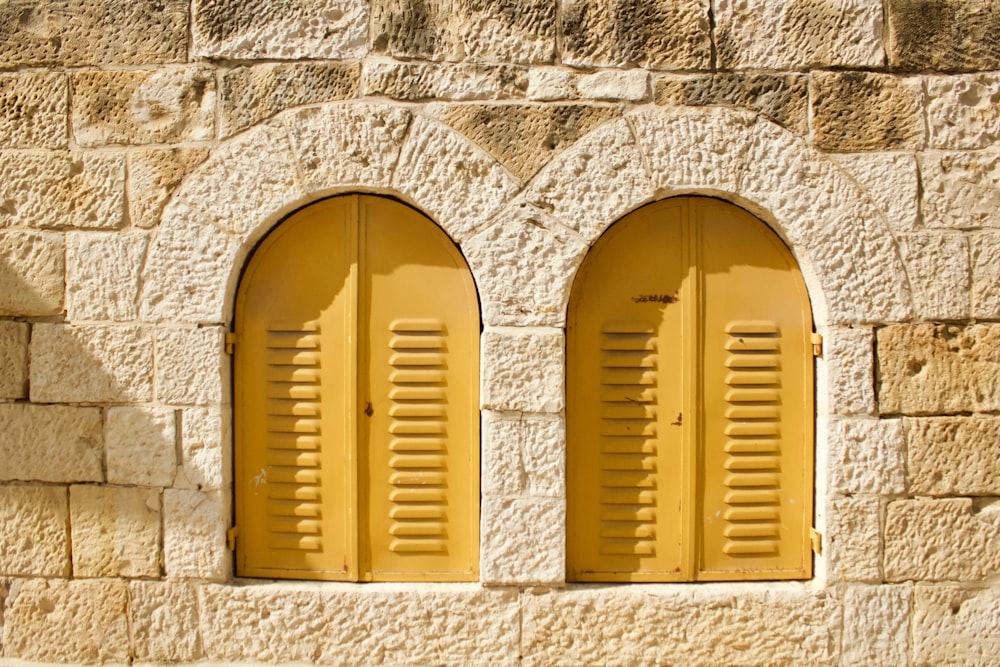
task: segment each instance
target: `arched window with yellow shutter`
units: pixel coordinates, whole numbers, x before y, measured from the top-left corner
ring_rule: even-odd
[[[774,232],[754,216],[729,203],[702,197],[677,197],[645,206],[613,225],[595,244],[579,270],[569,305],[567,365],[567,579],[573,581],[691,581],[808,578],[811,574],[810,530],[812,517],[813,399],[812,319],[807,291],[794,258]]]

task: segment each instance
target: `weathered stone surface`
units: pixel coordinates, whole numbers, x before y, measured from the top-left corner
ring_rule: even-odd
[[[0,461],[5,462],[0,468],[0,479],[51,482],[70,482],[103,481],[103,446],[100,409],[51,405],[0,404]]]
[[[68,510],[66,487],[0,486],[0,576],[34,576],[67,577],[69,573]]]
[[[96,402],[147,401],[152,399],[153,358],[151,333],[147,328],[136,326],[65,325],[39,323],[34,325],[31,339],[30,396],[32,401],[45,402]]]
[[[401,63],[393,61],[367,60],[363,67],[363,95],[379,95],[402,100],[423,100],[437,98],[455,100],[482,100],[523,98],[527,85],[527,69],[521,66],[472,64],[436,65],[425,63]]]
[[[917,314],[926,320],[956,320],[968,318],[970,305],[969,295],[970,281],[969,252],[967,236],[959,233],[946,233],[929,232],[917,234],[908,234],[900,238],[900,254],[906,266]]]
[[[487,330],[483,337],[483,391],[481,399],[483,408],[501,411],[544,412],[555,413],[564,409],[564,336],[559,329],[529,329],[505,328]]]
[[[522,646],[523,664],[536,666],[556,664],[659,664],[702,665],[745,664],[750,659],[756,664],[835,664],[841,632],[837,602],[824,594],[775,586],[771,589],[741,587],[732,584],[662,587],[640,586],[605,586],[523,595]]]
[[[396,585],[327,585],[322,587],[280,583],[266,583],[251,585],[210,585],[199,588],[203,641],[208,659],[231,661],[292,662],[349,665],[374,663],[403,664],[513,665],[518,654],[518,597],[517,590],[484,588],[478,585],[424,584],[419,592]]]
[[[834,72],[818,71],[811,74],[812,96],[812,123],[814,143],[823,150],[840,151],[920,149],[924,142],[924,126],[921,103],[923,95],[921,80],[917,78],[904,78],[872,72]]]
[[[0,398],[7,399],[15,399],[24,398],[27,393],[28,365],[28,339],[29,333],[28,324],[10,321],[0,321]]]
[[[886,516],[885,539],[885,576],[888,581],[918,580],[929,581],[977,581],[996,574],[1000,567],[1000,504],[993,499],[976,500],[965,498],[934,500],[902,500],[889,503]]]
[[[533,68],[528,73],[527,97],[532,100],[543,101],[576,100],[581,99],[615,101],[644,101],[650,98],[649,74],[642,70],[599,70],[595,72],[585,72],[553,67]]]
[[[910,492],[919,495],[945,496],[950,495],[983,496],[1000,496],[1000,419],[990,416],[963,416],[904,419],[908,448],[908,483]]]
[[[125,156],[119,153],[93,153],[83,154],[60,152],[34,152],[4,151],[0,156],[0,226],[23,226],[37,228],[119,228],[124,222],[125,200]]]
[[[710,75],[657,77],[654,81],[653,97],[656,104],[676,106],[681,105],[690,106],[725,105],[743,108],[756,112],[803,137],[808,133],[808,77],[800,74],[781,74],[724,72]]]
[[[932,148],[953,149],[975,149],[993,147],[1000,141],[1000,73],[985,73],[973,75],[953,76],[927,76],[927,122],[929,133],[929,144]]]
[[[526,415],[522,413],[487,413],[484,419],[482,489],[483,495],[493,497],[522,496],[561,498],[565,496],[565,423],[561,417],[549,415]]]
[[[159,329],[156,333],[156,393],[158,401],[174,405],[203,405],[224,402],[224,389],[223,378],[228,376],[228,358],[224,353],[224,332],[221,327],[204,327],[191,329]]]
[[[849,586],[844,597],[844,628],[842,665],[852,665],[866,666],[878,664],[893,665],[908,665],[909,645],[909,620],[912,598],[912,589],[908,586]]]
[[[972,229],[984,227],[1000,228],[1000,149],[972,152],[924,152],[919,155],[920,172],[922,189],[920,204],[925,224],[932,227],[944,227],[954,229]]]
[[[186,583],[143,581],[133,581],[129,585],[131,636],[135,660],[162,663],[195,661],[202,657],[196,592],[192,586]]]
[[[964,587],[952,585],[916,585],[913,596],[912,643],[912,664],[919,667],[928,667],[942,665],[986,665],[1000,654],[1000,637],[997,632],[997,619],[1000,615],[1000,591],[995,586],[991,588]]]
[[[561,60],[567,65],[585,67],[605,67],[638,66],[653,69],[691,69],[708,68],[711,60],[709,5],[708,0],[646,0],[642,2],[624,2],[620,0],[561,0]]]
[[[877,345],[880,383],[878,389],[880,411],[884,414],[902,413],[912,415],[943,414],[976,411],[994,411],[1000,409],[1000,326],[992,324],[973,324],[965,327],[954,325],[916,324],[912,325],[891,325],[878,330]]]
[[[350,98],[357,94],[360,84],[360,65],[356,63],[322,62],[301,63],[272,63],[226,70],[221,77],[221,102],[220,135],[225,138],[271,117],[279,112],[292,107]]]
[[[175,415],[172,409],[147,407],[111,407],[107,413],[105,427],[105,438],[107,469],[107,482],[114,484],[122,484],[167,487],[172,485],[176,469],[176,448]]]
[[[70,514],[73,551],[73,572],[75,577],[157,577],[160,573],[160,504],[159,491],[155,489],[84,486],[71,486],[70,491]]]
[[[138,314],[139,277],[147,246],[147,235],[142,233],[84,232],[70,232],[66,238],[66,309],[68,318],[75,322],[89,320],[124,322],[134,321]]]
[[[73,75],[73,99],[72,120],[75,139],[83,146],[98,146],[110,144],[142,144],[205,140],[214,138],[216,96],[214,70],[203,65],[147,71],[103,71],[81,72]]]
[[[886,4],[888,28],[888,51],[890,64],[895,68],[910,70],[979,70],[1000,69],[1000,19],[991,0],[889,0]]]
[[[897,233],[913,232],[920,228],[920,180],[918,176],[917,159],[910,153],[861,153],[857,154],[830,154],[831,158],[862,186],[868,195],[883,213],[891,230]],[[926,221],[926,210],[922,210],[924,217]]]
[[[317,58],[340,59],[360,59],[367,53],[366,40],[368,29],[369,3],[356,0],[196,0],[193,30],[195,54],[199,56],[244,59],[279,58],[284,59]]]
[[[982,319],[993,319],[1000,318],[1000,234],[988,232],[974,234],[969,237],[972,275],[972,317]]]
[[[580,237],[551,221],[544,211],[532,206],[514,204],[496,215],[496,223],[462,244],[462,249],[476,279],[483,305],[482,319],[489,325],[541,325],[560,326],[564,324],[572,278],[586,250],[586,245]]]
[[[484,498],[482,502],[482,528],[481,581],[488,585],[526,584],[559,585],[565,580],[565,532],[559,528],[565,525],[565,500],[549,498]]]
[[[863,493],[876,494],[891,494],[904,492],[905,486],[905,441],[901,420],[886,420],[861,419],[857,420],[841,420],[831,423],[829,429],[829,449],[828,472],[830,490],[836,493],[849,494]]]
[[[4,619],[5,656],[29,660],[83,664],[97,662],[126,662],[129,657],[127,609],[127,583],[121,580],[79,581],[31,579],[15,583],[11,590]]]
[[[173,487],[203,490],[220,489],[230,484],[232,467],[230,458],[232,437],[231,427],[232,421],[230,410],[225,405],[205,408],[197,407],[187,408],[181,411],[181,436],[182,460]]]
[[[854,328],[838,327],[823,329],[823,359],[825,364],[829,401],[829,414],[838,415],[875,415],[873,346],[875,337],[871,329],[858,327]]]
[[[0,315],[34,316],[58,314],[62,310],[63,296],[65,239],[62,234],[19,230],[0,231]]]
[[[184,0],[61,0],[57,2],[46,0],[29,0],[2,6],[0,11],[0,62],[3,66],[55,64],[70,66],[93,65],[128,65],[179,62],[186,60],[188,17],[188,3]]]
[[[882,581],[882,554],[881,499],[875,496],[853,496],[849,497],[835,497],[828,505],[827,520],[824,536],[824,550],[828,568],[827,575],[832,582],[843,581]]]
[[[7,148],[66,148],[68,140],[67,124],[68,104],[68,79],[64,74],[54,73],[25,73],[0,75],[0,146]]]
[[[452,12],[454,4],[451,0],[431,0],[417,3],[404,0],[372,0],[370,38],[372,51],[396,57],[438,60],[457,60],[460,56],[450,23],[454,16]]]
[[[882,36],[883,28],[883,9],[880,0],[807,0],[784,2],[769,0],[720,0],[714,9],[715,35],[720,66],[727,69],[750,68],[783,69],[802,69],[812,67],[881,67],[884,63]]]
[[[229,576],[231,567],[230,553],[226,548],[226,528],[230,512],[226,498],[219,491],[206,492],[178,489],[166,489],[163,493],[163,541],[166,575],[171,578],[193,578],[213,580],[224,580]]]
[[[128,152],[128,173],[129,215],[132,225],[143,228],[152,228],[158,224],[167,202],[186,175],[207,159],[209,152],[203,149],[139,149]]]

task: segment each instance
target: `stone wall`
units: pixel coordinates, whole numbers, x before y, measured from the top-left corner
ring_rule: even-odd
[[[1000,295],[1000,14],[991,0],[373,0],[26,0],[0,5],[0,650],[3,662],[284,662],[424,664],[645,664],[988,665],[1000,652]],[[474,584],[325,584],[234,580],[224,532],[231,523],[231,393],[224,341],[240,270],[256,242],[288,212],[334,192],[389,193],[428,214],[458,242],[481,291],[483,325],[481,582]],[[750,210],[780,233],[802,266],[825,347],[817,366],[815,525],[824,536],[811,581],[779,583],[566,586],[563,345],[567,297],[585,251],[610,224],[643,203],[686,192],[721,197]]]

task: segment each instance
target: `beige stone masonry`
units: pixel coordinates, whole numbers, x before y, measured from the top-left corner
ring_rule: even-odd
[[[480,565],[480,578],[484,585],[490,586],[535,584],[559,586],[565,581],[565,531],[560,529],[565,523],[565,499],[559,498],[484,498],[481,505],[482,527]]]
[[[927,123],[929,134],[929,147],[941,149],[978,149],[995,147],[1000,139],[1000,72],[954,76],[929,76],[926,81],[927,109]]]
[[[128,178],[129,216],[132,225],[143,228],[152,228],[159,224],[160,217],[167,202],[186,175],[205,160],[209,154],[205,149],[137,149],[128,152]]]
[[[66,577],[70,574],[69,565],[69,543],[67,527],[69,522],[67,494],[65,487],[45,486],[2,486],[0,490],[0,577],[35,576]]]
[[[0,462],[0,480],[52,482],[104,482],[103,464],[104,450],[102,435],[101,413],[99,409],[52,405],[0,404]]]
[[[478,100],[513,99],[523,98],[527,87],[527,69],[521,66],[509,65],[487,65],[466,63],[443,65],[432,65],[427,63],[366,59],[363,65],[362,94],[368,96],[383,96],[399,100],[415,101],[433,99],[447,99],[459,101]]]
[[[0,75],[0,146],[7,148],[43,148],[58,149],[67,147],[68,137],[66,118],[68,110],[68,76],[53,72],[49,73],[25,73]]]
[[[552,68],[532,68],[528,73],[527,98],[534,101],[560,101],[591,100],[613,102],[638,102],[647,101],[650,97],[650,77],[647,72],[640,70],[627,70],[607,69],[588,72],[554,67]]]
[[[156,577],[160,575],[160,493],[157,489],[84,486],[71,486],[70,491],[70,516],[73,551],[73,573],[75,577]]]
[[[1000,228],[1000,149],[989,149],[975,152],[949,152],[927,151],[919,155],[920,173],[922,188],[920,204],[926,226],[956,229]]]
[[[971,277],[970,272],[968,238],[960,233],[927,232],[923,233],[902,235],[899,239],[900,254],[906,266],[914,301],[916,313],[922,320],[963,320],[968,318],[970,310],[969,290]]]
[[[845,666],[894,665],[908,665],[910,639],[909,634],[909,620],[912,604],[913,592],[911,586],[850,586],[844,596],[844,622],[843,651],[840,664]]]
[[[927,223],[927,210],[921,208],[920,186],[922,182],[918,176],[917,157],[912,153],[881,153],[831,154],[830,157],[858,182],[883,213],[891,231],[896,234],[918,231]],[[924,194],[928,185],[923,181]]]
[[[163,542],[166,576],[171,579],[199,579],[217,581],[227,580],[231,573],[231,552],[227,550],[225,533],[228,526],[230,514],[229,494],[216,491],[203,491],[178,489],[166,489],[163,493]]]
[[[512,413],[485,412],[483,423],[482,493],[486,497],[501,497],[523,496],[561,498],[565,496],[565,422],[558,415],[533,415],[516,412]]]
[[[29,329],[27,324],[13,321],[0,321],[0,399],[14,399],[25,398],[27,391],[28,365],[28,343]]]
[[[918,585],[914,588],[912,629],[913,645],[912,664],[921,666],[944,665],[986,665],[1000,654],[1000,637],[997,633],[997,619],[1000,614],[1000,588],[963,587],[951,585]]]
[[[824,532],[824,554],[827,565],[827,576],[830,582],[852,581],[878,582],[882,580],[882,502],[879,497],[857,495],[849,497],[835,497],[830,501],[826,514],[826,526]]]
[[[187,583],[147,581],[131,581],[129,585],[129,616],[134,657],[137,661],[159,663],[194,662],[203,656],[199,627],[199,612],[195,587]]]
[[[156,397],[159,402],[174,405],[213,405],[229,401],[229,357],[223,354],[224,344],[224,333],[221,327],[203,327],[205,328],[158,329],[155,334],[156,358]]]
[[[0,315],[34,316],[59,314],[62,309],[65,274],[65,239],[62,234],[27,230],[0,230]]]
[[[890,0],[886,3],[889,38],[887,45],[891,66],[909,70],[1000,69],[1000,47],[996,40],[1000,22],[991,0],[938,0],[926,4],[909,0]]]
[[[485,330],[482,339],[482,366],[483,390],[481,398],[482,408],[492,410],[549,413],[557,413],[564,409],[564,337],[561,330],[547,328],[525,329],[511,328]]]
[[[970,235],[971,268],[972,276],[972,314],[974,318],[991,319],[1000,318],[1000,232],[983,232]]]
[[[1000,419],[994,416],[973,416],[916,418],[904,419],[908,450],[908,485],[910,493],[918,495],[946,496],[951,495],[982,496],[1000,496]]]
[[[148,243],[148,236],[142,233],[86,232],[71,232],[66,235],[66,316],[72,321],[97,321],[132,322],[137,319],[138,307],[139,278]]]
[[[905,490],[905,441],[901,419],[887,420],[862,419],[833,421],[828,427],[829,457],[827,470],[829,487],[832,492],[840,494],[899,494]]]
[[[818,71],[811,74],[812,116],[813,140],[820,149],[839,152],[882,150],[921,149],[924,145],[925,135],[922,105],[923,91],[920,78],[905,78],[870,72],[834,72]]]
[[[135,485],[166,487],[173,485],[176,469],[176,439],[174,410],[163,408],[113,407],[107,411],[105,421],[105,436],[107,481],[112,484]]]
[[[829,415],[875,415],[875,402],[873,378],[874,363],[873,358],[874,333],[870,328],[829,327],[820,329],[823,340],[823,350],[822,361],[826,371],[828,391],[826,393],[830,398]]]
[[[232,460],[232,451],[229,445],[232,441],[232,422],[231,411],[226,405],[212,407],[193,407],[180,410],[182,459],[173,486],[177,488],[204,490],[225,489],[231,482]]]

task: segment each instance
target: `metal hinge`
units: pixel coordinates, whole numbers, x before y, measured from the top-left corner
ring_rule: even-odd
[[[822,534],[814,528],[810,528],[810,533],[809,533],[812,551],[818,555],[822,555]]]
[[[814,357],[818,357],[822,356],[823,352],[823,338],[821,334],[816,333],[812,333],[811,336],[812,352]]]
[[[234,552],[236,544],[236,537],[239,529],[235,526],[227,530],[226,534],[227,542],[227,549]]]
[[[226,354],[233,355],[233,349],[236,343],[236,334],[233,332],[226,332],[225,337],[225,350]]]

